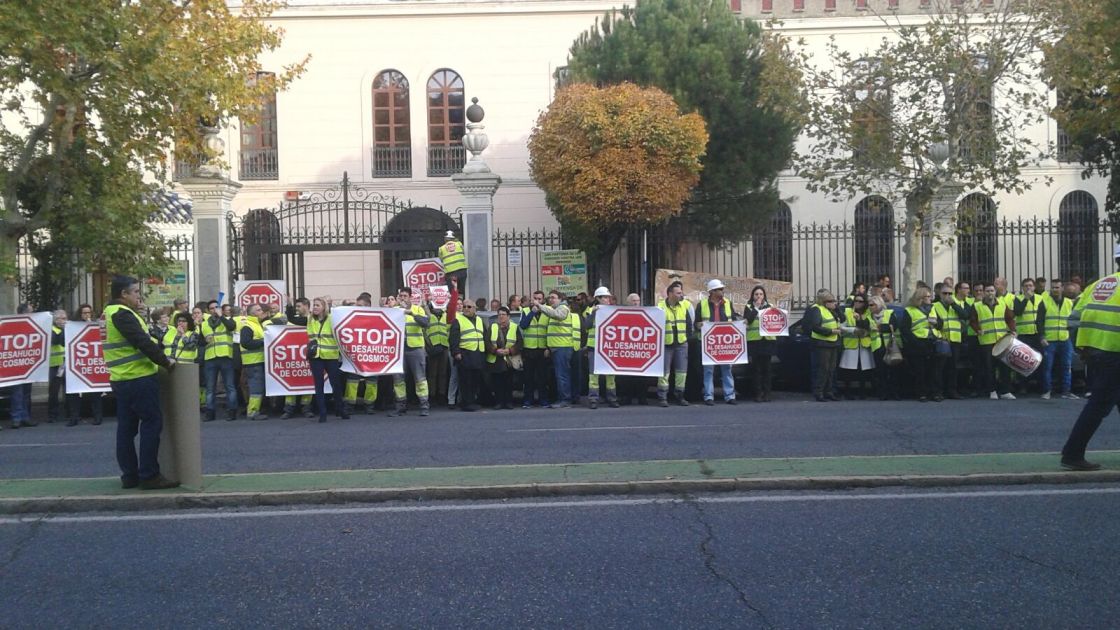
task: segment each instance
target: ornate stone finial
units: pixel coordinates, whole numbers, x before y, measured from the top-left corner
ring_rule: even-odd
[[[213,156],[220,156],[225,154],[225,141],[219,136],[220,128],[211,121],[200,121],[200,130],[204,136],[203,144],[206,150],[200,157],[200,162],[194,170],[194,176],[204,178],[224,178],[227,174]]]
[[[482,130],[486,127],[481,123],[485,114],[483,108],[479,106],[477,98],[472,98],[472,105],[467,108],[466,114],[468,121],[467,126],[468,132],[462,139],[463,146],[473,155],[463,169],[462,173],[490,173],[492,169],[481,159],[481,154],[487,147],[489,142],[487,136]]]
[[[471,99],[473,104],[466,109],[466,116],[469,122],[474,123],[481,123],[485,115],[485,113],[482,107],[478,105],[478,98],[475,97]]]

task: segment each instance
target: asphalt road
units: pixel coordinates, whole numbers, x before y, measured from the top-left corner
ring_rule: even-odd
[[[828,628],[1050,628],[1111,626],[1120,612],[1115,564],[1120,542],[1120,488],[1015,487],[978,490],[853,492],[476,503],[419,503],[279,511],[79,515],[42,520],[0,519],[0,627],[255,627]]]
[[[974,400],[924,404],[913,402],[861,402],[821,403],[786,398],[774,403],[678,407],[635,406],[618,409],[519,410],[470,413],[437,409],[430,418],[363,416],[320,424],[302,419],[203,423],[204,472],[208,474],[277,471],[677,459],[1001,452],[1054,452],[1060,449],[1083,403],[1079,401],[1002,401]],[[117,474],[114,457],[115,423],[110,419],[102,426],[67,427],[57,424],[0,432],[0,478],[111,476]],[[1120,449],[1120,421],[1108,417],[1091,445],[1095,449]]]

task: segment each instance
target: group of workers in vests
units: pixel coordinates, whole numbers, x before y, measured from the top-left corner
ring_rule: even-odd
[[[876,393],[883,398],[899,398],[904,383],[899,375],[909,373],[914,397],[922,402],[961,398],[963,394],[1000,399],[1014,399],[1013,386],[1021,391],[1034,380],[1044,400],[1056,396],[1071,400],[1079,397],[1071,391],[1073,344],[1071,340],[1074,306],[1081,289],[1077,284],[1052,279],[1050,291],[1036,292],[1036,279],[1023,278],[1018,293],[1007,292],[1004,279],[972,285],[947,279],[931,288],[920,283],[905,305],[890,304],[880,295],[869,295],[858,283],[842,307],[830,291],[819,292],[816,304],[807,311],[803,324],[813,341],[813,394],[819,401],[837,400],[842,388],[846,395]],[[1042,355],[1042,364],[1030,378],[1021,377],[993,355],[993,349],[1008,333]],[[1055,391],[1053,375],[1059,374]],[[837,376],[844,386],[837,388]]]

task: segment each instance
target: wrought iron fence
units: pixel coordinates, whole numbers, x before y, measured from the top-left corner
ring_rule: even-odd
[[[563,240],[559,231],[542,229],[540,230],[515,230],[509,231],[495,230],[492,242],[493,270],[493,283],[495,295],[487,297],[500,299],[504,304],[508,296],[515,293],[521,295],[542,287],[541,267],[540,262],[542,252],[563,249]]]
[[[899,287],[905,262],[903,226],[885,223],[878,230],[842,223],[773,224],[750,239],[727,248],[711,248],[699,243],[678,241],[662,229],[632,230],[620,241],[609,271],[596,269],[596,261],[589,261],[589,284],[606,283],[619,297],[631,292],[639,293],[648,304],[652,298],[652,275],[657,268],[671,268],[719,276],[762,277],[793,282],[792,308],[799,310],[812,304],[818,289],[826,288],[845,296],[857,281],[872,284],[882,275],[889,275]],[[954,279],[972,282],[993,280],[985,275],[1002,275],[1015,287],[1021,278],[1042,276],[1067,280],[1079,275],[1085,283],[1112,271],[1112,248],[1114,239],[1106,220],[1097,219],[1087,222],[1060,221],[1049,218],[1001,220],[986,228],[984,246],[962,251],[959,245],[962,235],[933,243],[935,268],[944,269],[946,256]],[[540,252],[565,247],[560,232],[544,229],[494,233],[495,289],[502,298],[512,293],[524,294],[541,286]],[[925,278],[931,284],[942,278]],[[982,272],[986,277],[968,277]]]
[[[91,304],[99,313],[110,300],[109,289],[111,274],[107,272],[88,271],[81,267],[77,251],[69,254],[69,274],[64,281],[73,287],[68,293],[52,298],[49,304],[32,304],[34,308],[43,309],[62,308],[73,314],[79,304]],[[184,234],[166,240],[166,252],[169,259],[184,263],[183,268],[186,272],[187,290],[187,299],[191,298],[194,247],[192,236]],[[19,289],[21,301],[34,302],[31,292],[32,279],[38,262],[32,254],[26,238],[20,240],[17,256],[19,271]]]

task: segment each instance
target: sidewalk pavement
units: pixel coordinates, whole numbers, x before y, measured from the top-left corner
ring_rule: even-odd
[[[1090,458],[1105,467],[1101,471],[1073,473],[1058,469],[1058,453],[992,453],[949,455],[911,455],[671,460],[524,465],[506,465],[205,475],[203,487],[160,491],[122,490],[117,478],[0,479],[0,513],[13,514],[246,507],[392,501],[396,500],[481,499],[762,490],[809,490],[901,486],[919,487],[980,485],[1084,483],[1120,481],[1120,451],[1092,451]]]

